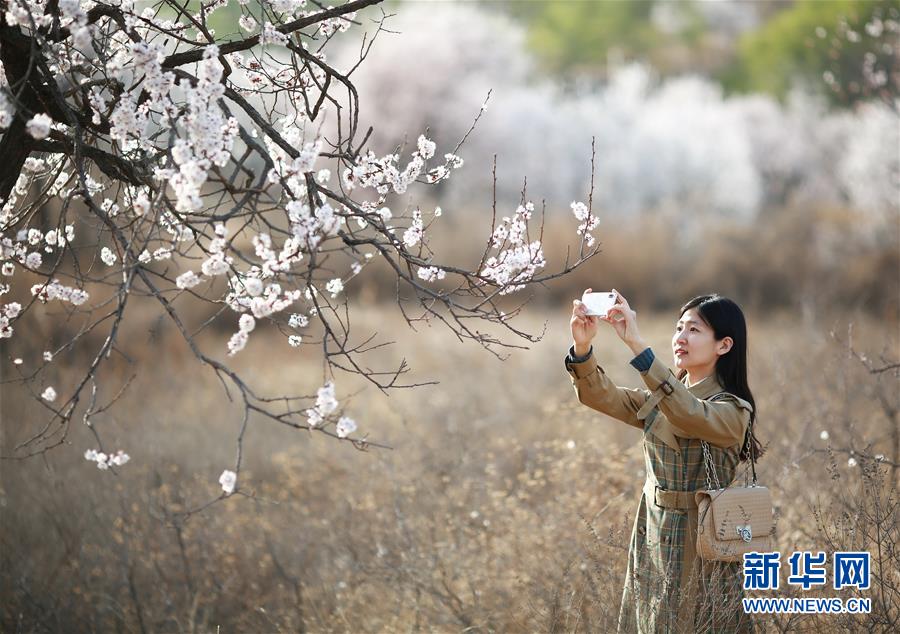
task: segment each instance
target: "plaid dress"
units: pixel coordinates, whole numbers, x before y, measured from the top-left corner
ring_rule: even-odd
[[[700,440],[707,440],[716,475],[724,487],[735,479],[739,452],[750,418],[751,404],[724,391],[713,375],[688,388],[657,358],[642,376],[649,389],[633,389],[617,387],[591,357],[578,363],[567,357],[566,365],[580,402],[641,429],[647,478],[643,488],[630,541],[628,565],[618,624],[619,632],[752,632],[752,624],[742,608],[742,572],[740,563],[706,562],[696,557],[697,511],[692,492],[707,488],[707,474]]]

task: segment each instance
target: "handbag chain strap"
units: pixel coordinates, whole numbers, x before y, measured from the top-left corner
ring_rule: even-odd
[[[718,478],[717,473],[713,464],[708,444],[705,440],[700,440],[704,456],[707,488],[710,490],[723,488]],[[750,458],[752,477],[752,482],[751,486],[757,486],[757,476],[755,468],[756,454],[755,449],[752,444],[752,417],[745,438],[745,447]],[[711,401],[723,394],[728,394],[724,391],[716,394],[707,399]]]
[[[718,489],[722,488],[713,464],[707,442],[701,440],[701,444],[703,452],[706,472],[706,481],[708,490]],[[713,482],[715,483],[715,487],[713,486]]]

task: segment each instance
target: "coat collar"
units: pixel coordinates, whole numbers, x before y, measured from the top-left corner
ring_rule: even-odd
[[[688,391],[696,397],[700,399],[706,399],[720,392],[724,389],[717,380],[715,372],[693,385],[688,387]],[[687,387],[687,375],[680,381]]]

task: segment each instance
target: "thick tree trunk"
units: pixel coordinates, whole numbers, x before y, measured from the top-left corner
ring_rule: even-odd
[[[16,113],[10,126],[4,133],[0,142],[0,201],[5,201],[14,186],[26,159],[31,151],[33,139],[27,134],[25,113],[44,111],[41,107],[41,100],[32,83],[37,77],[37,69],[33,66],[29,67],[31,52],[31,41],[16,29],[8,26],[4,18],[0,15],[0,55],[11,93],[17,100]]]

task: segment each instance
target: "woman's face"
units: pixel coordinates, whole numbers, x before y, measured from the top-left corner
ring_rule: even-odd
[[[672,346],[675,364],[677,368],[687,370],[692,373],[714,367],[719,356],[726,353],[731,347],[733,342],[730,337],[726,337],[719,341],[716,340],[713,329],[703,321],[695,307],[684,312],[676,324],[672,340]]]

